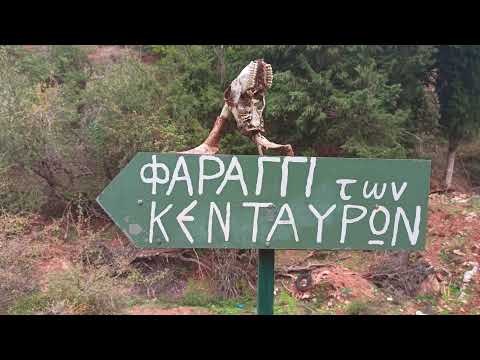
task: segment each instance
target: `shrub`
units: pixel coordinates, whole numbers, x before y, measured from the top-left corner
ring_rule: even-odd
[[[371,311],[371,307],[368,303],[360,301],[354,301],[347,305],[345,312],[348,315],[366,315],[370,313]]]
[[[26,55],[17,48],[2,46],[0,50],[0,141],[0,185],[3,191],[0,197],[0,208],[18,213],[24,204],[31,210],[40,210],[51,215],[61,215],[69,204],[80,205],[89,211],[96,207],[95,199],[98,194],[138,151],[173,151],[183,146],[183,137],[164,110],[165,96],[162,83],[158,81],[155,69],[144,64],[135,56],[128,56],[118,63],[110,66],[94,67],[80,48],[73,46],[54,46],[46,53],[34,53]],[[20,180],[12,182],[12,178]]]
[[[78,266],[75,266],[67,271],[53,274],[49,279],[47,289],[43,296],[46,298],[50,309],[61,306],[59,310],[63,313],[80,314],[114,314],[119,310],[125,300],[124,296],[120,293],[117,280],[111,277],[108,268],[90,269],[88,273]]]
[[[274,313],[280,315],[294,315],[299,313],[298,302],[295,298],[286,291],[282,290],[279,295],[275,300],[274,309]]]
[[[189,279],[181,301],[182,305],[189,306],[206,306],[214,303],[217,299],[214,294],[214,291],[211,286],[208,282],[204,281]]]
[[[252,287],[255,292],[254,286],[256,274],[256,252],[249,250],[230,250],[226,251],[222,249],[209,250],[210,262],[212,269],[211,275],[218,297],[224,299],[230,299],[251,294]]]
[[[8,308],[19,298],[30,294],[36,291],[38,287],[34,275],[33,261],[37,254],[39,245],[30,243],[29,239],[24,235],[30,228],[31,217],[27,216],[10,215],[5,213],[0,215],[0,314],[6,313]]]

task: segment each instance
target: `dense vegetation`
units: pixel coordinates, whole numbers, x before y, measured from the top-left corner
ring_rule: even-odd
[[[129,244],[98,207],[94,199],[138,151],[178,151],[201,144],[223,106],[223,90],[250,60],[263,58],[274,67],[274,81],[267,97],[265,115],[268,137],[275,142],[292,144],[297,155],[432,159],[432,186],[435,190],[449,188],[480,189],[480,88],[477,81],[480,69],[480,46],[432,45],[278,45],[232,46],[228,45],[80,46],[0,46],[0,314],[59,314],[168,313],[171,306],[201,307],[211,313],[232,314],[255,313],[256,253],[242,250],[166,250],[147,257]],[[423,253],[386,255],[379,252],[340,252],[276,252],[276,268],[309,260],[330,264],[331,276],[316,283],[310,300],[293,292],[295,280],[279,277],[276,282],[275,313],[349,313],[416,313],[418,309],[430,313],[478,313],[480,282],[469,283],[464,280],[480,253],[478,242],[479,197],[458,193],[430,195],[428,245]],[[222,140],[221,153],[256,154],[258,149],[237,132],[232,121]],[[408,271],[399,271],[396,255],[409,266]]]
[[[0,208],[10,211],[40,211],[51,215],[60,214],[69,205],[80,211],[97,211],[94,198],[138,150],[175,151],[199,144],[207,134],[223,103],[223,90],[248,62],[261,57],[274,66],[274,84],[267,98],[266,127],[273,141],[292,144],[298,155],[404,158],[409,157],[432,157],[434,147],[449,143],[450,149],[456,150],[460,144],[475,144],[480,121],[478,116],[479,88],[476,82],[480,61],[479,46],[373,45],[206,46],[159,46],[127,47],[118,61],[99,63],[88,57],[89,47],[61,45],[32,51],[19,46],[1,46],[0,54]],[[256,153],[256,148],[236,131],[229,131],[223,139],[221,151],[231,153]],[[480,171],[475,148],[470,148],[468,163],[473,180]],[[155,61],[147,64],[141,58],[139,51],[154,55]]]

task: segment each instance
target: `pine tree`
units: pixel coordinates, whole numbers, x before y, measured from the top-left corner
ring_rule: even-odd
[[[439,47],[437,58],[438,75],[437,90],[440,103],[440,120],[441,128],[448,141],[448,157],[445,174],[445,188],[449,189],[451,185],[457,149],[464,142],[470,139],[480,131],[480,45],[444,45]]]

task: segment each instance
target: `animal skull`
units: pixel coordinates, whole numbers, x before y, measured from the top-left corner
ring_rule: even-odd
[[[271,65],[264,62],[262,58],[249,63],[225,91],[224,96],[225,104],[220,115],[216,120],[214,126],[206,140],[201,144],[194,148],[180,153],[199,154],[214,154],[218,152],[222,132],[229,117],[233,115],[239,130],[242,134],[248,137],[257,145],[259,153],[263,156],[263,148],[270,149],[279,150],[288,156],[293,156],[293,150],[290,144],[285,145],[273,143],[263,136],[265,132],[264,127],[263,112],[266,104],[265,97],[266,91],[272,86],[273,76]]]
[[[265,133],[264,127],[263,112],[266,104],[265,97],[266,91],[272,86],[273,76],[271,65],[264,62],[262,58],[249,63],[241,72],[239,75],[224,92],[224,99],[229,112],[232,114],[236,121],[239,131],[244,135],[251,137],[258,133]],[[226,111],[222,111],[222,115],[226,115]]]

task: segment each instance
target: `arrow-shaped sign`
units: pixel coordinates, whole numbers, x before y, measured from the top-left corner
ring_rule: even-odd
[[[193,248],[310,249],[417,250],[424,249],[430,168],[430,162],[425,160],[385,160],[296,157],[242,156],[223,155],[211,156],[176,154],[138,153],[97,198],[100,205],[133,242],[140,247]]]

